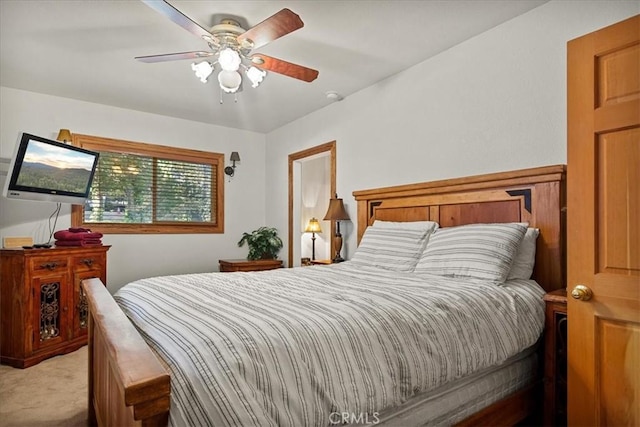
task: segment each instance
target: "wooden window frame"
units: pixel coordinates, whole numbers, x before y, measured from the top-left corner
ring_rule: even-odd
[[[104,234],[181,234],[224,233],[224,154],[144,143],[120,140],[80,134],[73,134],[72,139],[72,145],[90,150],[108,152],[125,153],[179,161],[210,164],[215,167],[216,178],[215,215],[210,223],[152,223],[148,224],[138,223],[84,223],[84,207],[80,205],[72,205],[71,220],[72,227],[90,228],[93,232],[100,232]]]

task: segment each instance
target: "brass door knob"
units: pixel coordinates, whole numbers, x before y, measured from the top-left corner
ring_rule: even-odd
[[[584,285],[576,285],[572,291],[571,290],[571,295],[574,299],[582,301],[587,301],[591,299],[593,295],[593,294],[592,290],[588,287]]]

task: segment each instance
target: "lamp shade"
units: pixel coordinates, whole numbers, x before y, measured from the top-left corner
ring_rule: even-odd
[[[241,63],[241,59],[239,53],[235,50],[228,47],[219,52],[218,61],[222,69],[226,71],[237,71]]]
[[[246,73],[248,77],[251,81],[252,83],[252,87],[255,88],[261,83],[266,75],[266,72],[257,68],[252,66],[252,67],[248,68],[246,72]]]
[[[304,232],[308,232],[321,233],[322,231],[318,220],[315,217],[310,219]]]
[[[230,161],[236,162],[234,161],[240,161],[240,157],[238,152],[234,151],[233,151],[230,156]]]
[[[330,200],[329,206],[326,214],[323,220],[350,220],[349,216],[346,211],[343,204],[343,199],[335,197]]]
[[[233,93],[237,92],[240,86],[242,79],[241,75],[236,71],[227,70],[223,70],[218,74],[218,78],[220,86],[223,90],[228,93]]]
[[[67,129],[60,129],[59,133],[56,140],[65,142],[67,141],[71,141],[72,137],[71,136],[71,132]]]
[[[201,81],[201,82],[206,83],[208,78],[214,70],[213,66],[210,62],[204,61],[199,63],[192,63],[191,66],[192,70],[194,71],[196,75]]]

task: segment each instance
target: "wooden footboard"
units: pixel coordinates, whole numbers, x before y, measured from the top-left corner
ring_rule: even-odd
[[[138,332],[120,309],[102,282],[98,278],[83,280],[82,285],[86,293],[89,306],[89,385],[88,389],[89,405],[89,424],[101,426],[167,426],[170,404],[170,376],[161,365]]]

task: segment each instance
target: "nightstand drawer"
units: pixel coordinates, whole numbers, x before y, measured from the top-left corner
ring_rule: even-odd
[[[231,272],[244,271],[242,272],[271,270],[284,267],[282,260],[257,260],[235,259],[230,260],[219,260],[219,268],[220,272]]]

